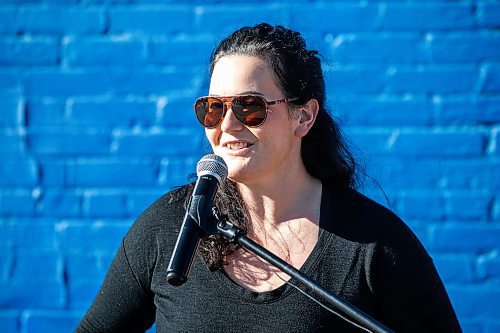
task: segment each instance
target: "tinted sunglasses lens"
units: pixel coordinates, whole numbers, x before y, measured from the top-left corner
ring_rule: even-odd
[[[232,110],[236,118],[244,124],[248,126],[260,126],[265,121],[266,117],[266,104],[263,98],[256,96],[241,96],[233,99],[232,104]]]
[[[216,98],[210,98],[204,97],[197,100],[195,104],[195,111],[197,118],[201,124],[205,127],[210,128],[216,127],[222,118],[223,114],[223,110],[224,106],[222,101]]]

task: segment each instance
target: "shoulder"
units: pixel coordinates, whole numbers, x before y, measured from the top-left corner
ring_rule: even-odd
[[[141,214],[134,222],[125,236],[123,244],[127,253],[135,253],[148,252],[141,255],[154,253],[158,244],[175,243],[175,239],[180,227],[185,210],[185,202],[187,198],[192,190],[192,184],[188,184],[174,189],[165,194],[160,197],[141,213]]]
[[[160,197],[141,213],[132,226],[131,231],[138,232],[146,231],[149,232],[166,227],[176,219],[183,216],[185,209],[185,202],[192,190],[193,186],[191,183],[183,186],[173,189]]]
[[[358,243],[365,244],[376,244],[378,248],[383,248],[388,251],[393,252],[419,255],[427,258],[428,254],[416,236],[400,217],[392,211],[357,191],[353,189],[341,188],[334,188],[326,186],[325,201],[322,205],[322,210],[321,214],[325,213],[326,215],[323,228],[347,240]]]

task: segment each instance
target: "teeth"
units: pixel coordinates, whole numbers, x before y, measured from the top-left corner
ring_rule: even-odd
[[[232,150],[236,149],[240,149],[245,148],[249,145],[248,144],[243,142],[235,142],[231,143],[227,143],[227,147]]]

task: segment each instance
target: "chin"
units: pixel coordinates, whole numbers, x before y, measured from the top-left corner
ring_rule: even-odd
[[[234,162],[229,161],[228,164],[228,178],[233,181],[236,182],[242,182],[249,177],[249,173],[244,166],[238,164]]]

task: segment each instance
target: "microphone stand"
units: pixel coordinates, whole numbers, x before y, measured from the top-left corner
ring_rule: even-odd
[[[313,292],[326,300],[330,304],[342,311],[350,317],[358,322],[362,326],[376,333],[395,333],[382,324],[348,302],[340,298],[327,289],[317,283],[306,275],[284,261],[266,249],[245,236],[243,231],[227,220],[227,216],[220,214],[217,208],[213,206],[212,211],[212,221],[216,221],[216,225],[207,226],[200,226],[209,234],[220,234],[225,238],[232,243],[237,244],[252,252],[309,288]]]

